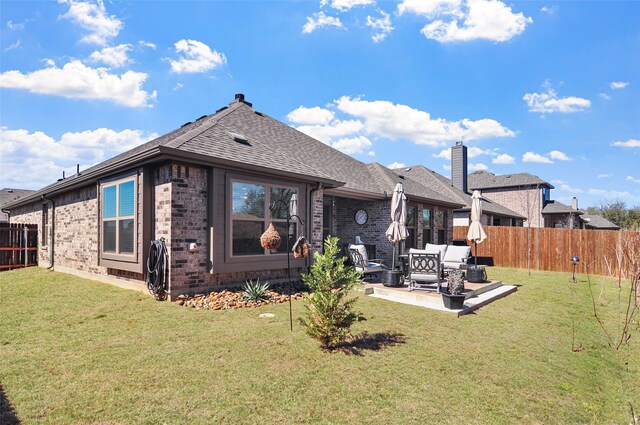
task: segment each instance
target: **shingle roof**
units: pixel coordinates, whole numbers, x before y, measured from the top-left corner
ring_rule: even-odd
[[[546,202],[541,212],[543,214],[557,214],[576,213],[580,214],[584,212],[582,211],[573,209],[571,206],[568,206],[560,202],[555,200],[551,200]]]
[[[6,188],[0,189],[0,209],[4,207],[7,204],[11,202],[24,197],[35,192],[34,190],[20,189]],[[8,215],[5,213],[0,211],[0,221],[5,221],[8,219]]]
[[[422,165],[393,170],[397,173],[407,176],[434,191],[455,200],[465,206],[459,209],[465,211],[471,209],[471,195],[460,190],[453,186],[451,180],[444,176]],[[483,211],[487,213],[504,216],[524,219],[525,217],[499,204],[487,199],[483,199]]]
[[[599,215],[591,214],[585,214],[580,214],[580,218],[585,222],[585,226],[596,229],[602,229],[619,230],[620,228],[619,226],[611,222],[603,217]]]
[[[221,163],[260,170],[266,173],[296,176],[306,181],[321,181],[327,186],[381,198],[392,191],[398,176],[379,164],[367,165],[265,114],[258,112],[247,102],[236,100],[212,115],[204,116],[169,133],[116,156],[66,179],[55,182],[19,202],[13,203],[11,207],[32,201],[42,195],[66,190],[80,184],[87,184],[118,170],[138,165],[143,159],[150,160],[163,154],[173,157],[186,157],[216,164]],[[447,205],[458,205],[458,201],[422,186],[416,182],[406,182],[406,190],[413,195]]]
[[[507,187],[530,186],[538,185],[542,187],[554,188],[554,186],[534,175],[527,173],[523,173],[502,175],[498,175],[485,171],[476,171],[468,175],[468,186],[470,190],[475,190],[490,189]]]

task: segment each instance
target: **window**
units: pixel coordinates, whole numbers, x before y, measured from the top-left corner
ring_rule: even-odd
[[[298,215],[298,189],[276,185],[231,180],[231,256],[267,255],[286,253],[287,243],[283,238],[288,236],[290,249],[297,239],[298,229],[298,223],[294,220],[290,221],[289,230],[286,226],[287,208],[290,215]],[[283,239],[280,247],[276,250],[265,250],[260,244],[260,237],[270,223],[273,225]],[[273,212],[268,208],[271,204],[274,208]]]
[[[405,226],[408,232],[408,236],[404,242],[404,251],[407,252],[411,248],[416,248],[417,239],[416,241],[417,207],[408,207],[407,210],[407,218],[405,224]]]
[[[424,208],[422,211],[422,224],[423,230],[422,239],[423,245],[433,242],[432,237],[432,232],[433,222],[432,224],[433,216],[431,209]]]
[[[102,212],[102,252],[106,254],[111,254],[121,256],[134,256],[136,251],[137,236],[136,225],[136,205],[137,201],[136,190],[136,177],[123,180],[101,184]]]
[[[437,211],[435,217],[435,228],[437,229],[437,233],[438,237],[437,244],[447,244],[447,216],[446,211]]]
[[[50,230],[50,226],[48,208],[48,204],[42,204],[42,225],[41,244],[43,247],[48,245],[48,242]]]
[[[550,189],[547,187],[543,187],[542,190],[542,198],[543,204],[544,204],[550,201]]]
[[[323,249],[324,253],[324,242],[331,233],[333,208],[332,203],[324,203],[323,208],[323,244],[322,242]]]
[[[501,221],[500,218],[493,218],[492,223],[493,226],[499,226],[501,225]]]

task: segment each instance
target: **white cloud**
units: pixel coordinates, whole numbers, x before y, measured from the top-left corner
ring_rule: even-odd
[[[515,162],[515,158],[507,154],[501,154],[492,159],[492,163],[495,164],[505,165],[508,164],[514,164]]]
[[[597,178],[608,178],[612,177],[612,174],[606,173],[600,173],[602,174],[598,174]]]
[[[488,168],[485,164],[481,163],[469,163],[468,166],[468,170],[469,172],[480,171],[484,171],[488,170]]]
[[[373,30],[372,40],[377,43],[383,41],[394,29],[391,23],[390,15],[381,10],[381,17],[376,19],[371,17],[372,16],[367,16],[367,20],[366,25]]]
[[[496,155],[495,151],[487,149],[482,149],[475,146],[467,147],[467,154],[468,158],[473,158],[484,155]],[[447,148],[442,150],[436,154],[431,154],[435,158],[439,158],[449,160],[451,159],[451,148]]]
[[[440,151],[440,152],[436,154],[432,154],[432,157],[437,158],[445,159],[446,160],[450,160],[451,158],[451,149],[449,148],[447,148]]]
[[[440,118],[433,119],[429,113],[400,104],[394,104],[388,101],[367,101],[360,98],[352,98],[344,96],[334,102],[337,109],[347,114],[362,120],[367,133],[392,140],[408,140],[418,144],[434,146],[442,146],[452,141],[480,139],[490,137],[514,137],[515,133],[492,119],[450,121]]]
[[[208,45],[196,40],[182,39],[175,43],[174,47],[176,52],[180,57],[176,60],[169,59],[171,67],[171,71],[175,73],[202,73],[223,65],[227,63],[226,55],[215,50],[212,51]]]
[[[370,151],[366,153],[368,154],[366,155],[373,157],[377,156],[376,155],[375,151]]]
[[[549,113],[559,112],[562,113],[571,113],[583,111],[591,106],[591,101],[587,99],[573,96],[561,98],[558,97],[557,93],[547,81],[543,85],[544,93],[528,93],[523,96],[523,100],[527,103],[530,112]]]
[[[629,192],[625,191],[610,190],[591,188],[588,190],[588,194],[596,196],[600,196],[605,199],[614,201],[621,200],[628,202],[640,202],[640,196],[633,195]]]
[[[407,165],[405,163],[401,162],[393,162],[387,166],[387,168],[392,169],[408,168],[407,167]]]
[[[528,24],[533,22],[532,18],[526,16],[522,13],[513,13],[510,7],[498,0],[468,0],[464,2],[446,1],[423,2],[424,6],[415,1],[405,1],[398,6],[398,14],[408,11],[425,16],[430,19],[439,18],[431,21],[422,28],[421,32],[426,38],[445,43],[477,40],[481,39],[499,42],[507,41],[523,32]]]
[[[310,136],[327,144],[331,144],[332,138],[350,135],[354,136],[363,129],[363,122],[356,120],[335,120],[326,125],[304,125],[297,127],[298,130]]]
[[[532,152],[527,152],[523,155],[522,160],[524,162],[528,162],[543,163],[550,164],[554,162],[550,160],[550,159],[542,155]]]
[[[616,90],[626,88],[629,84],[629,82],[626,82],[618,81],[616,82],[611,82],[609,85],[611,89]]]
[[[332,144],[331,146],[336,149],[346,154],[350,155],[357,154],[361,154],[372,146],[372,142],[368,138],[364,136],[358,136],[356,137],[348,138],[344,138],[340,139]]]
[[[463,16],[461,9],[462,0],[432,0],[428,1],[422,0],[403,0],[397,7],[397,14],[401,15],[405,13],[412,13],[418,15],[424,16],[428,18],[432,18],[439,15],[451,15],[461,17]]]
[[[75,174],[75,166],[78,162],[83,169],[102,161],[157,137],[158,134],[126,129],[121,131],[103,128],[88,131],[64,133],[58,141],[39,130],[32,133],[25,129],[11,130],[6,127],[0,127],[0,142],[6,155],[2,155],[2,187],[20,186],[37,189],[53,182],[61,176],[63,170],[67,171],[68,175]]]
[[[557,10],[557,6],[544,6],[539,10],[543,13],[550,15],[555,15]]]
[[[626,179],[629,182],[636,183],[640,184],[640,176],[639,178],[635,178],[631,176],[627,176]]]
[[[94,2],[88,2],[72,0],[58,0],[59,3],[69,4],[69,10],[60,17],[70,20],[89,32],[89,34],[82,38],[81,41],[94,44],[105,45],[112,39],[117,36],[124,25],[117,17],[107,14],[104,4],[102,0],[97,0]]]
[[[21,48],[21,41],[19,38],[16,42],[10,45],[6,48],[3,50],[6,52],[17,49]]]
[[[94,51],[89,58],[92,62],[98,62],[103,63],[113,68],[119,68],[131,63],[131,59],[129,58],[128,53],[131,49],[131,44],[119,44],[121,45],[110,47],[106,47],[98,51]]]
[[[560,151],[556,150],[551,150],[548,154],[549,157],[554,160],[568,161],[572,160],[566,154]]]
[[[631,148],[640,148],[640,139],[630,139],[626,141],[617,141],[612,144],[612,146],[624,147]]]
[[[324,27],[329,27],[344,28],[343,24],[339,18],[328,16],[322,11],[313,14],[313,17],[306,17],[307,21],[303,27],[302,33],[305,34],[311,33],[317,29]]]
[[[175,86],[174,85],[173,91],[176,91],[182,89],[184,87],[183,84],[178,82],[178,84],[177,82]]]
[[[7,28],[9,28],[11,30],[21,30],[25,28],[25,23],[15,23],[11,20],[7,21]]]
[[[308,108],[301,106],[287,114],[287,119],[291,122],[297,124],[320,125],[325,125],[334,119],[335,113],[325,108],[317,107]]]
[[[59,69],[53,64],[49,67],[26,74],[13,70],[0,74],[0,87],[27,90],[33,93],[55,95],[68,98],[108,100],[127,107],[148,107],[152,106],[149,102],[156,99],[156,91],[151,94],[141,88],[148,77],[146,73],[128,71],[121,75],[111,74],[104,68],[94,68],[88,67],[77,60],[73,60]]]
[[[331,7],[340,11],[343,12],[347,11],[354,7],[359,6],[365,6],[375,4],[375,0],[332,0],[330,4]]]
[[[144,47],[150,48],[154,50],[157,48],[156,44],[151,42],[143,41],[145,40],[141,40],[138,42],[139,46]]]
[[[581,189],[570,186],[567,182],[560,180],[552,180],[552,182],[558,190],[565,192],[574,193],[584,193]]]
[[[602,99],[607,100],[611,100],[612,98],[613,97],[606,93],[601,93],[603,92],[599,93],[599,95]]]

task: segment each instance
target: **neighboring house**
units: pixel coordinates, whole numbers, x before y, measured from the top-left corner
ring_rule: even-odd
[[[616,225],[605,218],[599,215],[583,213],[580,216],[583,228],[587,229],[602,230],[621,230],[620,226]]]
[[[466,176],[467,148],[459,141],[452,149],[452,180],[421,165],[413,166],[394,170],[398,174],[406,176],[437,192],[457,201],[465,206],[454,210],[453,226],[466,226],[470,225],[471,194],[467,188]],[[485,197],[483,201],[483,213],[481,219],[483,225],[494,226],[521,226],[525,217]],[[432,217],[421,217],[424,224],[432,221]]]
[[[258,277],[271,281],[286,276],[285,242],[277,251],[262,249],[259,237],[271,222],[282,236],[290,233],[290,246],[301,235],[305,235],[315,251],[321,250],[324,237],[328,234],[339,236],[343,243],[353,242],[358,235],[367,243],[376,245],[378,256],[390,261],[392,249],[384,234],[390,222],[390,199],[397,182],[404,184],[410,210],[407,226],[411,236],[404,247],[421,246],[426,242],[445,243],[452,239],[453,210],[466,207],[466,202],[376,164],[364,164],[256,110],[240,93],[232,103],[210,115],[201,117],[167,134],[8,204],[12,222],[39,223],[39,262],[60,271],[87,275],[104,280],[129,281],[142,287],[146,272],[146,263],[150,240],[165,238],[169,254],[169,290],[171,298],[228,284],[236,284]],[[272,212],[269,206],[279,199],[288,206],[294,194],[297,199],[297,214],[305,223],[294,220],[290,229],[286,229],[286,215],[281,202]],[[310,260],[291,258],[294,275],[307,269]]]
[[[477,171],[468,175],[468,187],[470,191],[477,190],[481,191],[483,198],[493,201],[525,217],[524,225],[534,227],[545,227],[544,216],[542,212],[545,206],[550,200],[550,191],[554,186],[534,175],[527,173],[523,173],[503,175],[498,175],[485,171]]]
[[[4,188],[0,190],[0,223],[5,223],[9,221],[9,215],[3,211],[5,205],[11,202],[19,199],[34,192],[33,190]],[[29,224],[35,224],[34,222]]]
[[[568,228],[573,229],[582,227],[580,215],[585,213],[577,209],[577,200],[574,196],[572,203],[572,206],[568,206],[558,201],[551,200],[546,203],[542,211],[544,219],[544,227],[551,228]]]

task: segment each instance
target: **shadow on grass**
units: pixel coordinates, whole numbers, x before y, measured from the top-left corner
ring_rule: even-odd
[[[355,355],[362,356],[364,351],[379,351],[395,345],[406,343],[406,338],[403,334],[397,333],[388,333],[390,332],[370,334],[367,331],[360,334],[353,336],[334,350],[336,352],[342,352],[349,355]]]
[[[13,406],[7,397],[5,393],[4,387],[0,384],[0,424],[7,425],[18,425],[21,423],[15,411]]]

